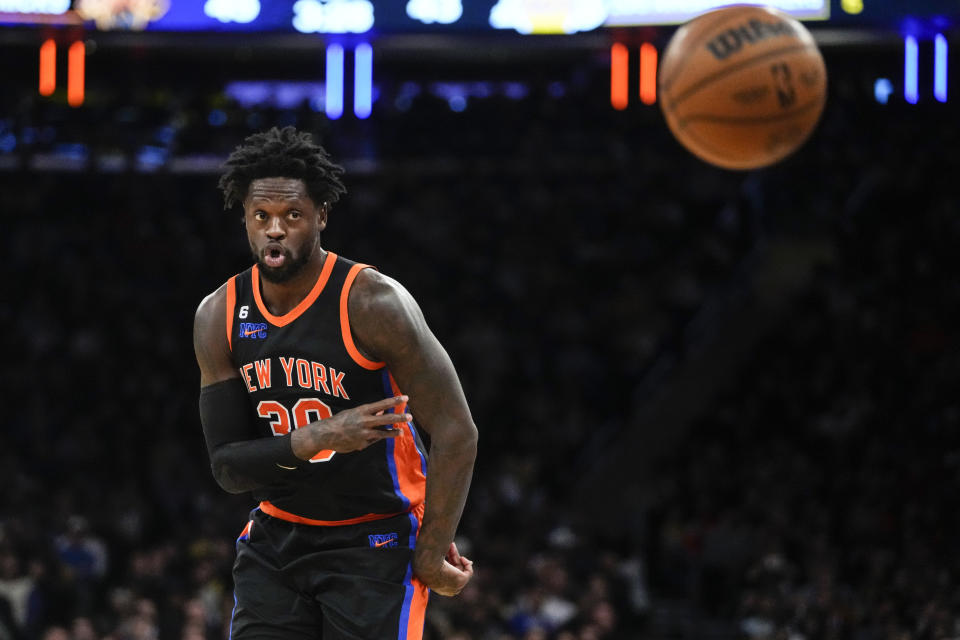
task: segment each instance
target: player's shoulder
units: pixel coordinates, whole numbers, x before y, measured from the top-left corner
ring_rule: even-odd
[[[413,301],[412,296],[400,282],[392,277],[384,274],[375,268],[364,268],[359,270],[351,287],[349,298],[350,311],[361,308],[374,312],[386,310],[398,304]]]
[[[348,302],[349,324],[354,336],[370,356],[377,360],[389,362],[393,359],[405,357],[409,350],[423,344],[424,338],[430,334],[423,313],[413,297],[402,284],[395,279],[374,269],[363,269],[357,273],[356,281],[350,292]]]
[[[213,311],[218,307],[222,309],[225,308],[228,290],[231,285],[231,281],[229,280],[222,284],[216,289],[203,298],[198,306],[196,314],[198,316],[204,315]]]
[[[212,292],[203,298],[199,304],[195,313],[194,321],[196,330],[201,331],[208,327],[222,324],[224,316],[226,312],[228,293],[233,284],[232,279],[225,282]]]
[[[238,372],[232,368],[229,339],[230,323],[227,314],[231,288],[234,284],[232,278],[203,299],[199,304],[195,315],[193,337],[194,349],[201,372],[201,386],[236,376]]]

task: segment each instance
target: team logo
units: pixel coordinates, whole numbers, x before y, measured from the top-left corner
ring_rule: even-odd
[[[398,533],[389,533],[387,534],[376,534],[368,535],[369,543],[371,548],[398,547]]]
[[[241,322],[239,325],[238,338],[257,339],[265,339],[267,336],[267,331],[268,325],[265,323],[259,323]]]

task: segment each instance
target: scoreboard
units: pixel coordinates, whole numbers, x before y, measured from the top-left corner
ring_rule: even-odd
[[[126,29],[175,32],[239,32],[347,34],[448,33],[511,32],[521,34],[571,34],[605,29],[647,25],[677,24],[716,7],[732,3],[727,0],[255,0],[0,0],[0,25],[80,24],[99,29]],[[777,7],[801,20],[818,20],[840,25],[896,28],[904,19],[939,20],[948,28],[960,22],[960,2],[956,0],[772,0],[762,3]]]

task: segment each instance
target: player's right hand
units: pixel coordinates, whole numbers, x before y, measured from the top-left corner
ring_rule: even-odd
[[[320,451],[327,450],[344,453],[360,450],[385,438],[394,438],[403,433],[398,426],[413,420],[409,413],[386,412],[406,404],[409,398],[404,395],[384,399],[342,411],[328,418],[311,423],[294,431],[292,435],[292,444],[294,455],[304,460],[310,459]]]
[[[459,554],[455,543],[451,542],[446,555],[439,566],[428,568],[424,566],[429,560],[430,554],[421,554],[415,552],[413,565],[414,573],[420,581],[434,593],[445,596],[454,596],[460,593],[474,575],[473,562],[466,557]]]

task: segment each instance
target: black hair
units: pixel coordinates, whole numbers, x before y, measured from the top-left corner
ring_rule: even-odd
[[[333,162],[328,153],[321,145],[314,143],[310,133],[297,131],[293,126],[280,129],[274,127],[267,131],[250,135],[231,154],[224,164],[224,171],[219,180],[218,185],[224,196],[224,208],[229,209],[235,206],[242,206],[252,181],[260,178],[277,177],[299,179],[304,182],[308,194],[318,207],[326,203],[328,208],[347,190],[339,177],[344,173],[344,168]]]

